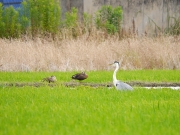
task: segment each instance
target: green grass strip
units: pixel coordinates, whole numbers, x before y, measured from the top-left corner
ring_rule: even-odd
[[[104,88],[96,88],[79,86],[74,88],[72,88],[61,86],[56,87],[38,87],[40,88],[32,87],[0,87],[0,134],[13,135],[40,135],[38,134],[49,135],[59,134],[66,135],[95,135],[93,134],[104,135],[122,134],[131,135],[157,135],[161,134],[166,135],[179,135],[180,131],[179,124],[180,126],[180,91],[176,91],[168,89],[147,90],[142,88],[140,89],[136,88],[133,92],[122,91],[118,91],[113,88],[112,89]]]
[[[153,82],[180,82],[180,70],[133,70],[129,71],[119,70],[117,74],[117,79],[124,81],[134,81]],[[0,72],[0,82],[40,82],[42,79],[43,78],[48,76],[55,75],[59,83],[60,82],[67,82],[71,81],[71,76],[76,73],[77,73],[77,71],[74,71],[70,72]],[[87,71],[88,76],[89,76],[87,80],[84,80],[84,82],[101,83],[108,82],[112,82],[112,77],[113,71]]]

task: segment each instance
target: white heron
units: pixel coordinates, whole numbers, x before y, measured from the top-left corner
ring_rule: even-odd
[[[122,82],[119,80],[117,80],[116,75],[117,70],[118,72],[119,66],[120,66],[118,61],[113,61],[115,62],[109,65],[114,65],[116,67],[113,74],[113,83],[117,90],[128,90],[132,91],[133,89],[129,84]]]

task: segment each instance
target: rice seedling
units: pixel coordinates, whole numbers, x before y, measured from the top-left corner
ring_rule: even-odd
[[[118,91],[114,89],[110,89],[103,87],[96,88],[79,86],[74,88],[61,86],[53,87],[48,87],[46,86],[37,88],[35,87],[0,87],[0,110],[1,114],[0,121],[0,134],[52,134],[125,134],[144,134],[148,135],[153,134],[171,134],[178,135],[180,131],[179,129],[180,121],[180,111],[179,107],[180,103],[180,92],[167,89],[152,90],[147,90],[143,88],[137,88],[132,92]]]

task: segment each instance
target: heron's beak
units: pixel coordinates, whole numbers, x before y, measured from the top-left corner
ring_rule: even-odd
[[[113,65],[115,63],[112,63],[108,65]]]

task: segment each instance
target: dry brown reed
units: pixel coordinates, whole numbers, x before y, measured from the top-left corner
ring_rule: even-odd
[[[57,40],[45,39],[37,38],[33,40],[29,39],[24,40],[16,39],[10,40],[4,39],[0,39],[0,71],[76,71],[102,70],[106,70],[113,69],[107,64],[114,62],[114,60],[120,61],[122,69],[128,69],[132,70],[137,69],[180,69],[180,36],[173,37],[171,36],[168,37],[162,36],[154,38],[142,37],[137,37],[125,38],[120,40],[116,37],[110,37],[100,32],[93,35],[84,35],[75,39],[69,39]]]

